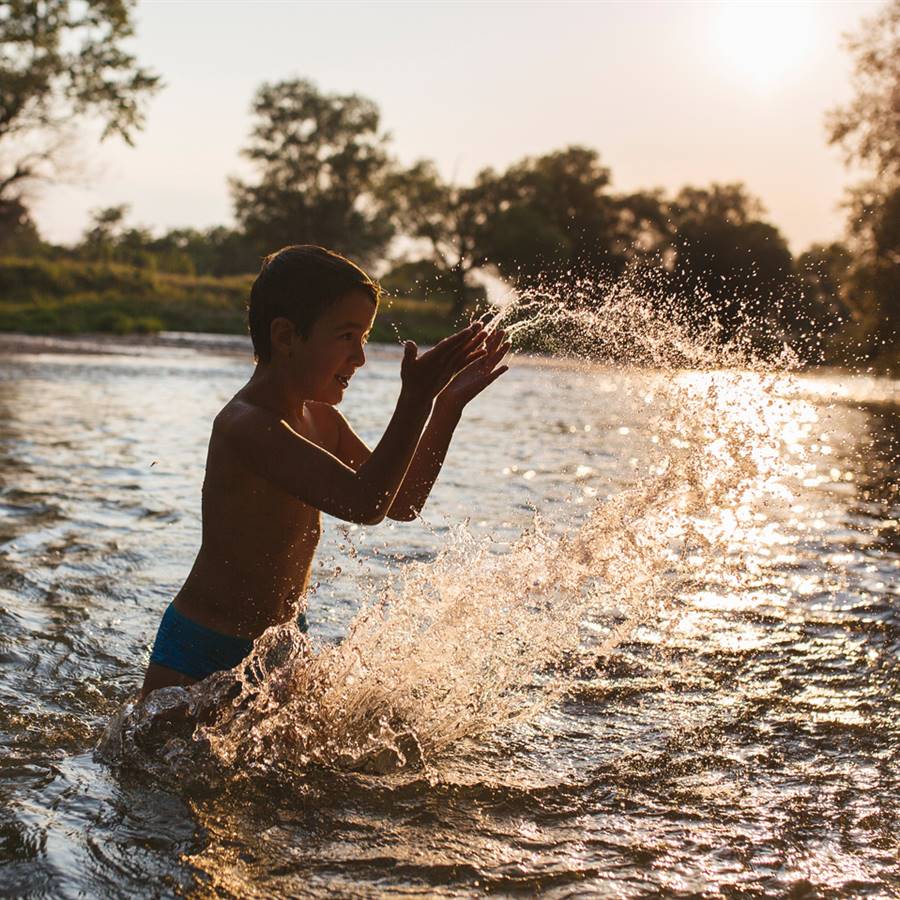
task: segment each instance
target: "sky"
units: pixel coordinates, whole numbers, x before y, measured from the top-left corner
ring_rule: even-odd
[[[840,150],[826,145],[825,113],[851,97],[850,64],[841,36],[880,8],[879,2],[837,0],[805,2],[638,2],[347,2],[248,0],[142,0],[136,9],[136,36],[131,45],[141,62],[161,74],[166,86],[149,104],[146,127],[131,147],[112,140],[100,143],[92,127],[81,128],[69,182],[45,187],[36,196],[35,217],[44,236],[59,243],[76,240],[96,208],[125,203],[130,206],[129,223],[155,229],[233,223],[227,177],[250,174],[240,155],[251,125],[250,102],[261,82],[307,77],[327,93],[358,93],[378,103],[394,155],[403,163],[433,158],[444,176],[464,184],[485,166],[501,169],[523,158],[579,144],[597,148],[617,191],[743,181],[762,202],[796,254],[813,242],[840,238],[845,217],[840,205],[844,188],[860,175],[845,168]]]

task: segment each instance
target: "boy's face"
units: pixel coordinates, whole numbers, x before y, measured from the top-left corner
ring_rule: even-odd
[[[292,360],[303,398],[335,405],[339,403],[353,373],[365,364],[364,347],[376,313],[376,305],[366,293],[354,290],[338,300],[314,322],[308,338],[297,335]]]

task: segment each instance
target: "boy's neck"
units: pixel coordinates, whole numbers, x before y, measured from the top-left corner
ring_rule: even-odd
[[[262,406],[283,417],[291,417],[302,414],[304,404],[308,398],[304,397],[296,384],[274,363],[258,363],[250,379],[241,392],[246,398],[256,405]]]

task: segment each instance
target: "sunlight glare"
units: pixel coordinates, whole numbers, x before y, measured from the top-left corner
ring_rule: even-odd
[[[762,89],[772,88],[806,64],[811,56],[817,24],[814,4],[797,4],[722,2],[714,22],[714,43],[727,65],[740,79],[743,84]]]

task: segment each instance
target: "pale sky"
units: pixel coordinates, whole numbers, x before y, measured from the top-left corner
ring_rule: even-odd
[[[43,188],[37,198],[36,217],[44,236],[64,243],[78,238],[92,209],[122,203],[131,205],[130,223],[160,229],[232,223],[226,177],[245,171],[239,153],[249,132],[251,98],[261,82],[306,76],[326,92],[359,93],[377,102],[396,156],[406,164],[423,157],[434,159],[445,176],[464,183],[486,165],[501,169],[525,156],[545,153],[576,143],[595,147],[612,171],[613,191],[743,181],[762,201],[797,253],[811,243],[840,237],[845,214],[837,207],[850,180],[839,151],[825,145],[824,112],[849,98],[849,60],[840,38],[881,7],[879,2],[837,0],[806,2],[430,2],[265,2],[261,0],[145,0],[138,5],[135,49],[142,63],[160,72],[167,86],[149,105],[147,125],[133,147],[81,138],[79,183]]]

